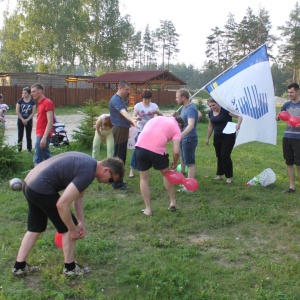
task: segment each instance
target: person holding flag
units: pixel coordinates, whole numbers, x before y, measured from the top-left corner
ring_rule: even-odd
[[[233,180],[233,166],[231,158],[232,151],[235,144],[236,136],[236,132],[229,134],[222,133],[228,122],[232,122],[232,116],[237,117],[228,111],[223,108],[212,98],[207,100],[208,105],[211,109],[208,114],[209,120],[206,142],[206,146],[209,146],[209,139],[214,131],[214,139],[213,143],[217,159],[217,171],[216,175],[215,180],[222,180],[222,177],[225,173],[226,181],[224,184],[232,184]],[[236,127],[236,131],[238,131],[242,122],[242,117],[238,116],[238,120]]]

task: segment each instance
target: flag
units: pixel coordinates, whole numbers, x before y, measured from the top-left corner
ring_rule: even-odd
[[[256,141],[276,145],[277,134],[276,113],[274,90],[269,60],[266,45],[263,45],[235,66],[231,68],[226,72],[210,82],[205,88],[216,102],[225,109],[236,115],[242,116],[243,120],[238,134],[236,140],[235,146],[249,142]]]

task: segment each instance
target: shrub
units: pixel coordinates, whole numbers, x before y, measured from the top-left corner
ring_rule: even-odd
[[[197,100],[197,103],[195,100],[194,103],[199,111],[202,113],[202,117],[200,121],[202,123],[208,123],[208,108],[206,104],[204,104],[203,100]]]
[[[79,126],[74,131],[73,136],[72,134],[73,139],[77,142],[80,148],[85,149],[90,149],[92,146],[95,130],[95,122],[101,113],[101,112],[105,107],[107,111],[108,109],[108,104],[105,100],[101,100],[98,104],[98,102],[94,102],[92,99],[88,99],[85,103],[85,105],[83,108],[83,112],[85,116]]]
[[[17,151],[16,146],[10,146],[5,142],[5,138],[4,131],[0,133],[0,177],[2,178],[6,178],[12,174],[16,173],[20,164],[20,159],[19,159]]]

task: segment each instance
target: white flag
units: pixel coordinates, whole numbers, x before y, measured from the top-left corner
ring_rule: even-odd
[[[267,143],[276,145],[277,133],[276,114],[274,90],[269,60],[265,44],[243,61],[209,83],[206,88],[214,100],[221,106],[232,113],[243,117],[241,127],[237,136],[235,146],[245,143],[255,141]]]

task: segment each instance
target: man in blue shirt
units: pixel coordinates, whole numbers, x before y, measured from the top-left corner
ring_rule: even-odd
[[[196,130],[196,127],[198,123],[198,119],[202,117],[202,114],[198,110],[196,106],[190,101],[190,95],[187,89],[179,89],[176,93],[176,102],[180,105],[182,105],[182,107],[180,115],[184,122],[184,126],[182,130],[181,137],[181,143],[180,147],[181,155],[181,169],[183,174],[186,166],[188,167],[188,178],[195,178],[196,171],[195,166],[195,151],[198,144],[198,138]],[[187,192],[186,188],[183,185],[181,191]]]
[[[115,146],[114,151],[114,156],[119,158],[123,161],[125,166],[126,161],[127,149],[127,144],[129,136],[129,130],[132,125],[136,127],[136,120],[134,120],[128,112],[126,107],[125,100],[129,95],[130,91],[130,83],[124,80],[121,80],[118,87],[118,91],[110,100],[109,105],[110,117],[113,128],[112,132],[114,139]],[[114,182],[113,187],[116,189],[120,189],[125,190],[129,188],[122,180]]]

